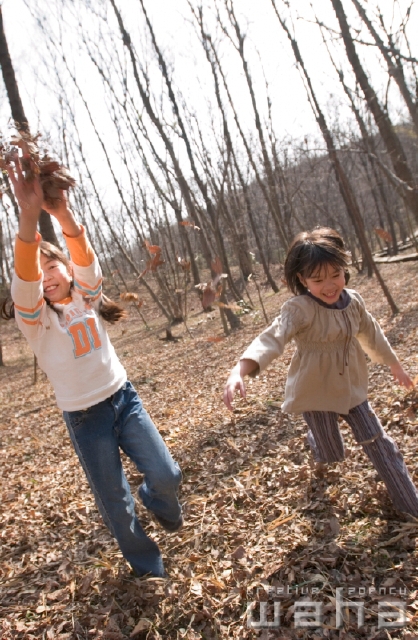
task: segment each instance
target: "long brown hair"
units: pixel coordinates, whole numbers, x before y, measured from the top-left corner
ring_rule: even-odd
[[[304,278],[309,278],[316,269],[326,265],[337,268],[343,268],[345,275],[345,283],[348,284],[350,275],[347,268],[350,257],[345,247],[343,239],[337,231],[328,227],[317,227],[312,230],[299,233],[294,239],[288,251],[284,266],[284,274],[287,286],[296,295],[306,293],[306,289],[299,279],[299,274]]]
[[[126,310],[103,294],[102,294],[98,312],[101,317],[106,321],[112,324],[128,316]],[[63,264],[70,273],[71,267],[71,263],[62,250],[50,243],[45,241],[41,241],[40,246],[40,253],[51,260],[57,260]],[[0,317],[6,320],[14,318],[15,316],[14,304],[10,297],[4,300],[0,306]],[[60,311],[45,297],[44,298],[47,304],[52,309],[59,315]],[[74,285],[73,280],[70,285],[70,292]]]

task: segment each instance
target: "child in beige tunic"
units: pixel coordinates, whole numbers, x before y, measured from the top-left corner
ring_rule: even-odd
[[[245,398],[244,376],[257,374],[283,353],[285,345],[293,339],[296,347],[288,373],[282,411],[294,414],[302,414],[309,427],[308,440],[316,461],[330,463],[344,459],[344,446],[338,426],[338,417],[342,416],[352,429],[356,441],[361,444],[384,482],[396,508],[413,516],[418,517],[418,494],[395,442],[386,434],[367,400],[367,365],[364,351],[368,354],[372,361],[388,365],[395,379],[405,387],[413,387],[412,382],[400,363],[377,322],[367,310],[363,300],[356,291],[345,288],[349,277],[347,269],[348,256],[342,239],[336,231],[328,228],[317,228],[312,231],[299,234],[292,243],[285,262],[285,276],[288,286],[296,295],[284,304],[279,315],[270,326],[253,341],[229,376],[224,393],[224,402],[232,410],[232,399],[237,388]]]

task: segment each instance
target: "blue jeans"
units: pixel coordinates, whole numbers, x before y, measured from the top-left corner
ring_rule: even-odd
[[[144,532],[135,513],[135,503],[121,463],[120,449],[122,449],[145,477],[138,491],[145,507],[166,520],[175,522],[180,518],[181,508],[176,494],[181,480],[181,470],[172,458],[161,436],[144,408],[132,384],[128,380],[123,387],[109,398],[85,410],[67,412],[63,414],[73,444],[94,495],[99,510],[107,526],[116,539],[124,556],[138,575],[151,574],[155,576],[164,576],[165,572],[159,548]]]

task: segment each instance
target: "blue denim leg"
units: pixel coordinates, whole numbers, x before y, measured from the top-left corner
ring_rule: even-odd
[[[126,454],[135,464],[138,470],[145,476],[138,493],[145,507],[157,515],[170,522],[176,522],[181,514],[181,508],[177,495],[178,488],[182,477],[179,466],[172,458],[161,436],[143,406],[141,401],[132,385],[128,381],[125,393],[125,409],[120,413],[121,430],[119,436],[119,445]],[[117,412],[117,397],[113,401]]]
[[[160,552],[157,545],[144,532],[135,513],[135,504],[121,462],[120,447],[132,458],[140,472],[144,473],[147,491],[152,497],[149,504],[161,508],[161,514],[168,519],[173,515],[179,515],[181,510],[176,493],[181,476],[180,470],[171,457],[160,435],[149,417],[131,384],[127,384],[110,398],[84,411],[63,412],[70,436],[86,475],[105,523],[115,537],[125,558],[139,575],[150,573],[155,576],[163,576],[165,572]]]

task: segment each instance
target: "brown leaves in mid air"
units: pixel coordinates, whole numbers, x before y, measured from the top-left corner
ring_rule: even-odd
[[[127,301],[137,301],[138,299],[138,294],[131,292],[124,292],[126,293],[121,293],[120,296],[121,299]]]
[[[157,245],[152,245],[147,241],[149,240],[145,240],[144,243],[144,245],[148,252],[153,255],[157,255],[161,253],[161,247]]]
[[[192,222],[185,220],[187,221],[181,221],[179,224],[186,227],[190,227],[194,229],[195,230],[200,231],[200,227],[197,226]]]
[[[138,294],[131,292],[125,292],[120,294],[120,299],[125,301],[134,303],[134,307],[135,306],[139,308],[143,305],[143,301],[139,298]]]
[[[191,267],[191,263],[190,261],[180,257],[181,256],[177,256],[177,262],[179,266],[184,270],[182,271],[189,271]]]
[[[375,228],[374,230],[376,234],[377,235],[386,242],[390,243],[391,241],[392,243],[393,239],[390,233],[385,230],[381,228]]]
[[[201,300],[203,309],[209,309],[215,301],[219,299],[222,291],[222,287],[221,280],[227,277],[227,274],[222,273],[222,264],[218,256],[211,262],[211,270],[215,275],[210,282],[204,283],[200,283],[195,287],[202,291],[202,298]]]
[[[161,256],[161,247],[157,245],[153,245],[147,240],[145,240],[143,245],[147,250],[151,257],[146,263],[145,269],[139,274],[138,279],[142,278],[148,271],[155,271],[160,266],[165,263]]]
[[[38,144],[40,134],[33,136],[29,133],[24,131],[18,131],[11,137],[9,142],[0,142],[0,168],[5,169],[10,165],[19,154],[20,148],[20,160],[25,179],[29,182],[33,181],[38,175],[43,192],[45,203],[53,208],[61,199],[61,191],[66,190],[75,185],[76,181],[69,173],[67,169],[59,162],[53,159],[46,151],[41,155]]]

